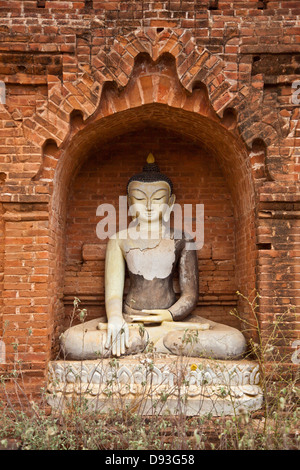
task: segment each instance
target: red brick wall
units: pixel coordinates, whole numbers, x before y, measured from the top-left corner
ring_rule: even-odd
[[[100,165],[99,148],[117,148],[126,133],[135,133],[150,125],[180,136],[182,152],[190,152],[193,147],[201,154],[198,171],[215,168],[222,180],[214,174],[214,184],[221,181],[231,204],[230,246],[235,248],[226,259],[228,270],[212,269],[213,258],[200,259],[202,295],[213,295],[219,286],[218,295],[232,295],[235,288],[247,294],[256,286],[260,294],[259,318],[266,335],[274,315],[284,315],[285,340],[279,346],[285,361],[290,362],[293,341],[299,337],[299,199],[299,106],[292,101],[293,83],[299,78],[299,2],[293,1],[151,1],[0,1],[0,80],[6,84],[6,105],[0,105],[0,200],[1,206],[0,281],[3,322],[9,321],[5,334],[9,361],[16,353],[13,343],[17,342],[32,392],[41,384],[52,350],[57,351],[58,336],[65,324],[63,296],[69,294],[75,278],[95,276],[92,296],[100,282],[100,267],[91,260],[71,271],[69,254],[74,242],[74,262],[79,260],[78,240],[66,214],[79,195],[75,190],[85,169],[95,161]],[[129,171],[118,180],[120,189],[129,172],[137,167],[142,155],[137,151]],[[174,160],[164,153],[170,171],[176,183]],[[217,318],[228,319],[226,307],[219,304]],[[95,315],[101,301],[100,295],[90,313]],[[178,198],[183,201],[187,194],[178,186]],[[213,208],[213,196],[207,192],[208,207]],[[293,315],[285,314],[291,305],[297,305]],[[249,315],[244,305],[239,304],[241,315]],[[209,165],[202,168],[200,163],[209,156]],[[126,156],[133,147],[126,141]],[[233,263],[234,277],[228,264]],[[34,328],[29,338],[28,328]],[[157,62],[151,65],[150,58]]]

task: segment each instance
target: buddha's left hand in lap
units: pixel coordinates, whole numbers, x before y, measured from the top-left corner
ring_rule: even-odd
[[[145,309],[141,311],[144,315],[138,316],[130,316],[130,318],[132,322],[148,323],[161,323],[165,321],[172,322],[173,322],[173,318],[172,315],[169,310],[165,309],[155,309],[149,310]]]

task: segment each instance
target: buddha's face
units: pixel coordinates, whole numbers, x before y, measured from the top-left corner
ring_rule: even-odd
[[[139,222],[150,224],[161,220],[168,207],[172,205],[174,197],[170,195],[170,187],[168,183],[164,181],[150,182],[141,182],[133,181],[129,184],[128,191],[129,204],[131,215],[132,215],[138,218]]]

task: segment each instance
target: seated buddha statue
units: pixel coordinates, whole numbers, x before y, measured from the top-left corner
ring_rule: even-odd
[[[106,318],[94,319],[69,328],[61,337],[61,343],[65,358],[78,360],[127,355],[142,353],[150,343],[156,352],[160,353],[219,359],[233,359],[241,358],[246,348],[246,342],[242,333],[237,329],[202,318],[197,311],[199,292],[199,282],[197,252],[190,237],[182,231],[178,232],[168,224],[175,201],[172,181],[160,172],[151,153],[142,172],[131,177],[127,185],[127,193],[130,213],[133,219],[128,228],[113,235],[108,241],[105,264],[105,298]],[[124,286],[126,265],[129,274],[130,284],[128,292],[124,300]],[[174,291],[173,282],[176,271],[179,279],[180,293],[179,298]]]

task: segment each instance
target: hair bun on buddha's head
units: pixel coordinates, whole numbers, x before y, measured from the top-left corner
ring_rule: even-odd
[[[170,188],[170,192],[172,195],[173,188],[173,184],[171,180],[167,176],[160,172],[159,168],[155,161],[153,154],[149,153],[146,164],[143,168],[142,172],[134,175],[130,178],[127,184],[127,194],[128,192],[128,188],[130,183],[134,181],[146,183],[151,182],[163,181],[169,184]]]

